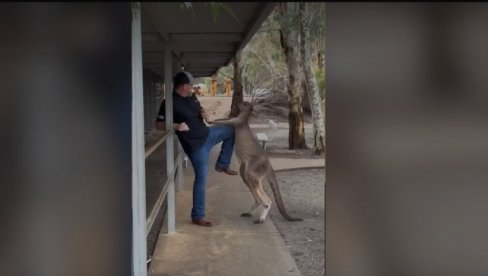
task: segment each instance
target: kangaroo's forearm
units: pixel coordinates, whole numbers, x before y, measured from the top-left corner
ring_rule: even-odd
[[[241,122],[242,121],[237,118],[233,118],[229,119],[217,119],[209,122],[209,123],[219,125],[230,125],[234,126]]]

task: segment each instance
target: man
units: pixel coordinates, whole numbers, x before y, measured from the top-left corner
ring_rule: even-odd
[[[234,146],[234,128],[227,126],[217,126],[207,127],[204,121],[208,121],[208,114],[202,107],[196,96],[191,93],[193,80],[192,76],[189,72],[183,71],[175,75],[173,82],[173,128],[185,152],[189,158],[194,169],[195,175],[193,190],[193,207],[191,213],[192,223],[202,226],[212,226],[211,222],[205,219],[205,193],[206,183],[209,166],[209,154],[212,147],[223,141],[220,153],[215,166],[215,169],[220,172],[224,172],[230,175],[237,175],[237,172],[229,169]],[[155,127],[160,130],[165,130],[165,100],[161,104]]]

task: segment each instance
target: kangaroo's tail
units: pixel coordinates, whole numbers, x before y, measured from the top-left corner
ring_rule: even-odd
[[[269,170],[267,175],[267,179],[273,192],[275,200],[277,204],[278,209],[280,213],[286,220],[291,221],[301,221],[304,219],[300,218],[295,218],[290,216],[287,212],[284,206],[283,200],[281,194],[277,180],[274,172],[270,164],[269,166]]]

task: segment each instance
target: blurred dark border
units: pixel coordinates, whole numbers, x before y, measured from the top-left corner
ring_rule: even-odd
[[[0,3],[0,61],[0,77],[2,88],[0,94],[0,208],[1,222],[0,233],[0,275],[131,275],[131,206],[132,202],[131,191],[132,174],[131,155],[131,3]]]
[[[488,3],[327,3],[326,25],[327,95],[327,157],[326,218],[326,275],[488,275],[488,265],[486,261],[488,224],[485,213],[488,208],[488,142],[488,92]]]

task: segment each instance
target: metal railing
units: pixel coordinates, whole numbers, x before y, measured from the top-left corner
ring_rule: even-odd
[[[164,184],[158,197],[146,220],[146,236],[149,234],[157,216],[166,197],[167,196],[170,179],[176,179],[177,187],[177,191],[181,191],[183,186],[183,162],[184,154],[181,149],[181,147],[178,142],[178,154],[175,160],[176,165],[173,171],[167,172],[167,176],[165,180],[164,179]],[[148,146],[145,150],[145,157],[146,159],[152,154],[170,137],[172,138],[176,136],[170,134],[172,133],[169,131],[165,131],[155,142]],[[166,159],[173,158],[175,156],[170,156],[166,152]],[[167,210],[170,212],[175,210]]]
[[[167,230],[169,234],[175,233],[175,190],[181,191],[183,184],[183,168],[182,164],[183,154],[181,146],[177,141],[177,157],[174,156],[174,143],[175,135],[171,128],[173,120],[172,99],[172,94],[167,92],[165,99],[166,103],[166,129],[170,130],[165,132],[155,143],[144,149],[144,102],[142,48],[141,19],[141,5],[138,1],[131,3],[132,17],[131,35],[132,57],[132,174],[132,275],[147,276],[147,251],[146,242],[151,229],[165,199],[167,203]],[[166,165],[167,177],[155,204],[147,217],[146,204],[145,160],[159,148],[166,140]],[[165,40],[164,51],[164,92],[172,91],[172,56],[170,43]]]

